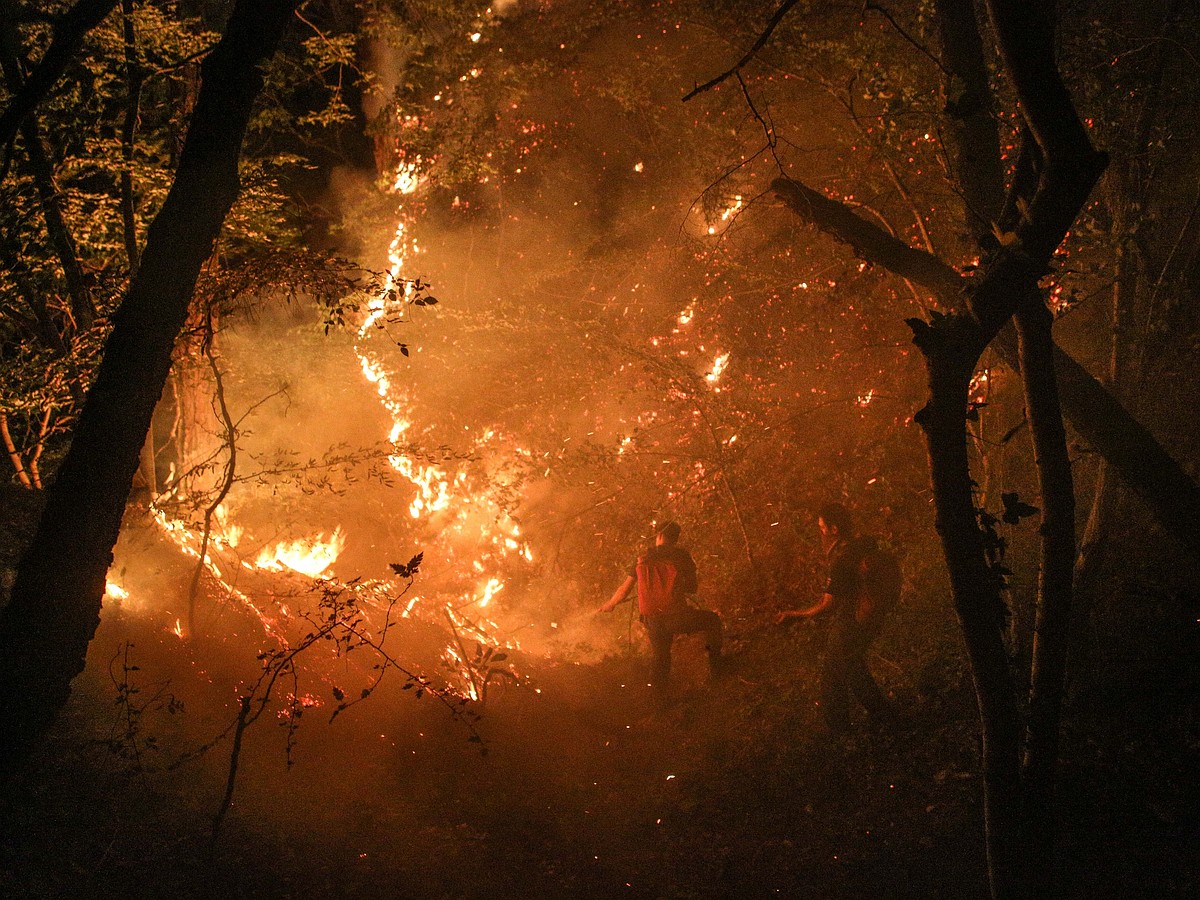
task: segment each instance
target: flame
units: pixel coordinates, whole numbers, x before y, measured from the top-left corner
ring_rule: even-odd
[[[345,545],[345,536],[339,525],[327,541],[323,532],[314,538],[280,542],[271,547],[265,548],[260,552],[254,564],[258,568],[279,571],[287,568],[314,578],[324,573],[337,559]]]
[[[708,235],[715,235],[722,231],[729,225],[730,221],[744,206],[742,194],[734,196],[734,203],[723,211],[717,220],[708,226],[707,231]]]
[[[499,591],[503,589],[504,585],[498,578],[493,577],[489,579],[484,587],[482,595],[478,601],[478,605],[482,608],[487,606],[490,601]]]
[[[390,270],[385,290],[369,304],[355,347],[364,378],[370,383],[391,420],[388,439],[395,451],[388,456],[389,465],[414,489],[407,513],[414,522],[433,527],[454,572],[472,572],[482,577],[472,588],[459,584],[452,595],[459,607],[487,608],[506,583],[500,567],[509,559],[531,564],[535,555],[503,502],[505,479],[491,472],[482,483],[471,472],[467,463],[433,462],[406,445],[416,430],[414,404],[403,385],[391,376],[383,356],[370,348],[370,340],[379,331],[374,327],[399,299],[401,307],[411,297],[412,277],[405,274],[408,257],[419,251],[410,236],[413,223],[411,204],[401,203],[395,233],[389,249]],[[445,661],[460,674],[464,695],[478,700],[479,687],[469,661],[461,658],[463,652],[457,634],[444,653]],[[425,184],[419,157],[400,161],[393,184],[394,190],[406,198]],[[505,435],[493,428],[483,428],[474,438],[467,459],[486,459],[508,440]],[[471,623],[453,614],[454,602],[443,604],[452,628],[469,630],[474,639],[499,647],[485,627],[495,629],[492,623]],[[407,604],[402,615],[412,616],[419,600],[415,595]],[[477,78],[481,71],[472,69],[465,77]],[[427,604],[431,613],[440,607]]]
[[[984,369],[975,374],[970,383],[968,389],[971,402],[978,403],[983,403],[987,401],[991,385],[989,369]]]
[[[866,407],[872,402],[876,395],[874,389],[870,389],[864,393],[857,396],[855,402],[858,407]]]
[[[239,602],[256,616],[262,624],[264,631],[286,646],[287,640],[277,627],[276,619],[269,615],[229,580],[224,577],[209,551],[205,556],[202,564],[211,577],[221,586],[222,592],[227,598]],[[174,543],[181,553],[195,559],[200,558],[201,535],[187,527],[182,521],[170,519],[163,509],[151,506],[153,520],[168,539]],[[223,544],[233,546],[215,539],[210,541],[210,547],[214,550],[219,550]],[[175,633],[182,638],[182,628],[177,622]],[[242,566],[252,568],[249,563],[243,561]]]
[[[117,601],[123,601],[129,599],[129,592],[114,582],[108,581],[106,584],[106,589],[105,593],[107,597]]]
[[[719,379],[726,368],[730,357],[730,353],[727,352],[716,355],[710,372],[705,375],[705,379],[711,384],[715,384]]]

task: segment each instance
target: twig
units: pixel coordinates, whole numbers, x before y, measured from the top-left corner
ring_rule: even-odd
[[[195,619],[196,601],[212,529],[212,518],[216,510],[229,494],[234,482],[237,454],[236,430],[226,402],[223,379],[212,345],[214,335],[212,306],[206,309],[206,332],[202,345],[203,352],[213,374],[215,387],[214,395],[225,427],[225,446],[229,449],[221,487],[204,512],[202,533],[198,559],[189,588],[188,607],[189,632],[194,636],[196,632]]]
[[[744,66],[748,64],[769,39],[776,28],[790,9],[795,6],[798,0],[784,0],[773,16],[765,29],[748,52],[733,67],[703,84],[695,87],[682,98],[682,102],[687,102],[694,97],[718,85],[740,71]]]
[[[29,468],[34,487],[40,491],[43,487],[40,477],[39,460],[44,450],[49,429],[53,409],[53,405],[47,404],[44,410],[36,444],[29,462]]]
[[[215,846],[224,819],[232,803],[240,757],[242,738],[246,729],[258,716],[251,718],[250,714],[252,695],[246,695],[240,698],[240,708],[233,740],[224,796],[219,809],[214,818],[211,831],[211,843]]]
[[[948,77],[952,74],[944,66],[940,60],[923,45],[914,38],[901,26],[887,9],[873,2],[864,3],[863,11],[873,11],[882,15],[906,41],[934,63],[942,73]]]
[[[9,427],[7,414],[0,413],[0,432],[17,476],[22,485],[29,489],[33,488],[32,482],[25,468],[21,454],[17,449],[11,435]]]

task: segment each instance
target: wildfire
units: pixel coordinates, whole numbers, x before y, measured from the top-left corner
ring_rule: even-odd
[[[727,227],[731,220],[744,206],[743,197],[737,194],[734,198],[734,203],[723,211],[716,222],[709,225],[707,231],[708,235],[715,235],[722,231]]]
[[[969,392],[972,402],[979,403],[986,402],[990,387],[990,370],[985,369],[976,373],[969,385]]]
[[[457,608],[485,609],[506,585],[498,567],[509,558],[532,563],[533,553],[503,503],[504,479],[491,475],[481,481],[471,476],[467,463],[439,466],[405,444],[418,418],[408,393],[390,376],[384,357],[370,348],[379,319],[411,297],[412,281],[404,276],[407,259],[419,251],[410,236],[413,221],[410,203],[400,204],[395,232],[389,250],[389,275],[384,291],[369,304],[355,347],[363,376],[371,384],[392,422],[387,439],[396,450],[388,456],[389,465],[414,489],[407,511],[410,519],[435,528],[435,539],[456,573],[471,572],[483,577],[473,586],[458,585],[431,589],[441,597],[434,603],[427,589],[421,609],[430,615],[442,608],[456,636],[443,655],[451,669],[458,671],[466,695],[479,700],[481,687],[459,642],[458,629],[467,627],[475,638],[495,648],[500,645],[482,625],[495,629],[491,623],[468,623],[453,612]],[[424,184],[421,159],[402,159],[393,182],[393,190],[407,198]],[[471,459],[491,458],[506,436],[485,428],[474,438]],[[414,595],[404,608],[403,617],[412,615],[419,599]],[[477,78],[481,72],[474,69],[466,77]]]
[[[254,563],[256,567],[273,571],[281,571],[286,568],[314,578],[323,574],[337,560],[345,546],[345,536],[339,525],[327,541],[323,532],[315,538],[284,541],[263,549],[258,555]]]
[[[730,355],[729,351],[716,356],[711,369],[705,376],[706,381],[711,384],[715,385],[728,365]]]

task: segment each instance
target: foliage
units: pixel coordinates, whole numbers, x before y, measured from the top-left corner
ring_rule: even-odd
[[[51,164],[62,213],[99,316],[91,332],[76,327],[66,297],[63,262],[42,221],[41,177],[22,138],[11,150],[13,165],[0,187],[0,236],[5,264],[0,276],[0,354],[7,374],[0,388],[0,405],[21,453],[68,434],[71,420],[88,387],[107,334],[109,318],[122,296],[133,263],[126,248],[138,245],[166,194],[196,91],[199,62],[218,37],[208,23],[224,14],[222,4],[202,4],[189,14],[171,4],[137,3],[130,19],[135,41],[127,48],[122,15],[114,13],[87,36],[84,48],[34,115]],[[332,16],[331,24],[344,32],[316,30],[294,40],[274,66],[243,164],[242,192],[228,219],[212,272],[231,267],[245,273],[262,263],[256,283],[245,286],[262,296],[268,274],[280,279],[271,286],[295,294],[297,274],[333,308],[346,300],[328,293],[348,267],[334,260],[321,275],[322,258],[301,247],[302,233],[320,225],[303,206],[316,160],[326,164],[358,121],[348,111],[348,95],[356,96],[363,83],[350,60],[355,18]],[[35,59],[48,43],[52,30],[40,19],[22,26],[25,55]],[[128,144],[121,125],[135,102],[136,127]],[[38,427],[48,412],[51,431]],[[122,185],[126,178],[133,191],[126,198]],[[12,96],[0,89],[0,104]],[[280,264],[286,252],[291,265]]]

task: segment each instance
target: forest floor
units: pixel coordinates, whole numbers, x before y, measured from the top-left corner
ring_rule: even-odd
[[[230,722],[239,679],[253,676],[258,634],[188,647],[144,617],[105,612],[88,667],[49,742],[2,803],[5,826],[0,843],[0,895],[7,897],[312,897],[463,898],[986,897],[975,705],[951,617],[934,612],[940,598],[911,599],[876,647],[871,666],[904,712],[903,725],[886,730],[859,719],[844,737],[823,730],[813,707],[821,629],[731,623],[734,671],[713,679],[697,643],[680,638],[672,702],[659,710],[645,686],[645,660],[638,647],[589,663],[544,658],[523,661],[529,683],[492,692],[478,726],[487,753],[439,703],[392,686],[329,723],[324,715],[304,719],[287,765],[286,731],[263,721],[245,733],[232,809],[214,841],[211,828],[229,773],[229,741],[180,766],[173,762]],[[1195,667],[1125,667],[1066,727],[1058,882],[1063,898],[1186,897],[1200,891],[1200,728]],[[121,683],[139,685],[140,718],[116,700]],[[139,668],[124,671],[124,647]]]

